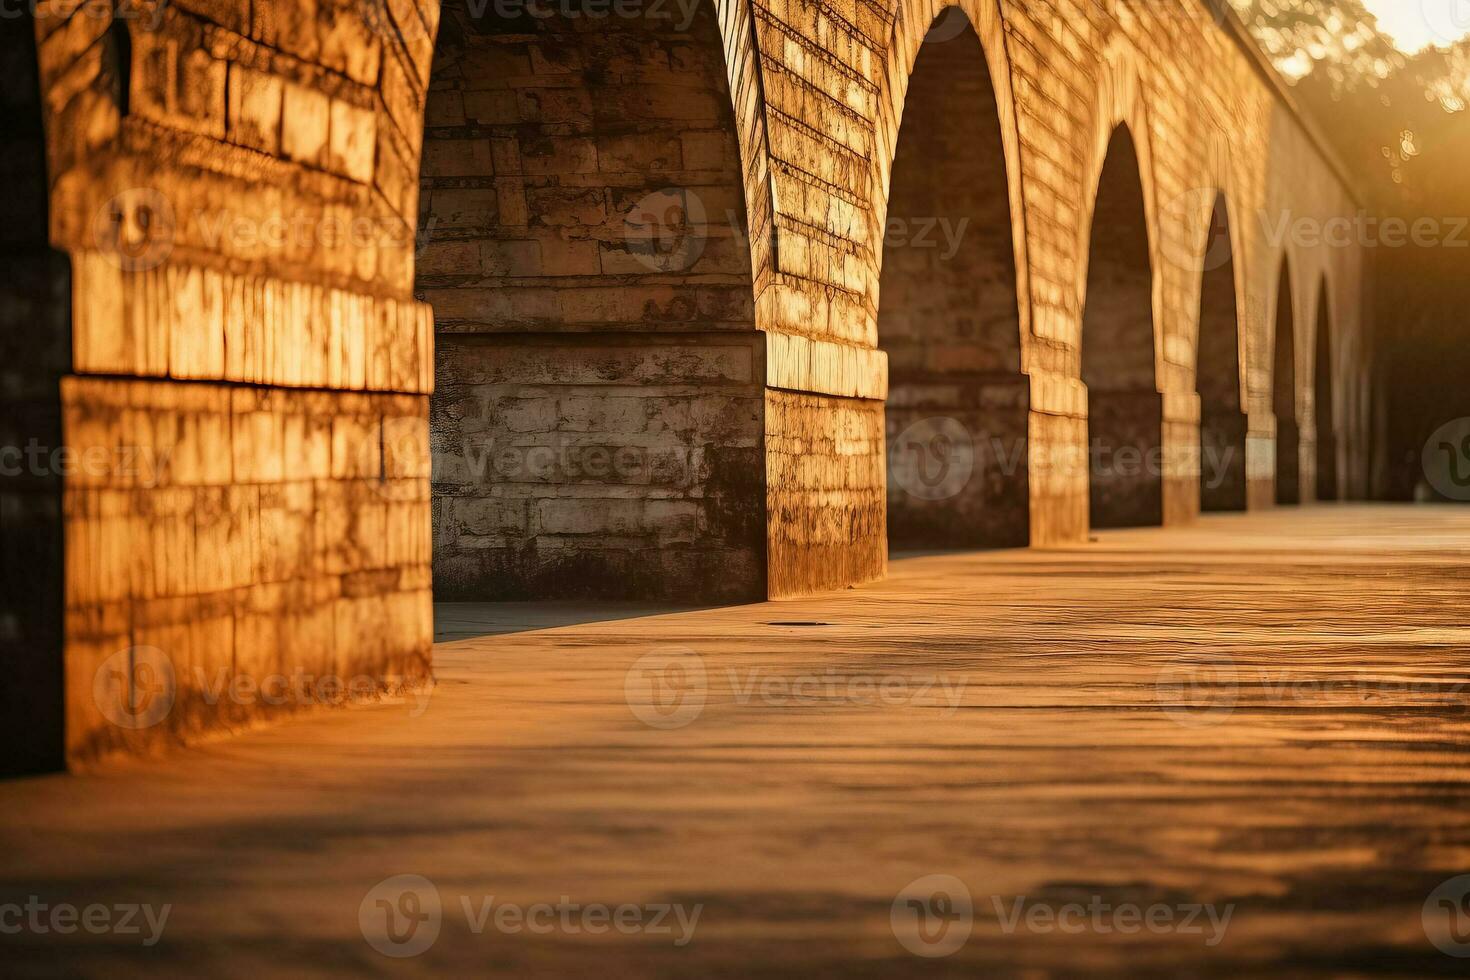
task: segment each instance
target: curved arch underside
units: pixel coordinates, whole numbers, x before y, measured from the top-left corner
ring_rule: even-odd
[[[1283,260],[1277,296],[1273,366],[1272,404],[1276,427],[1275,451],[1276,503],[1280,505],[1301,503],[1300,471],[1301,467],[1300,434],[1297,411],[1295,335],[1295,307],[1290,264],[1289,260]]]
[[[1025,546],[1029,535],[1029,492],[1026,466],[1029,381],[1022,372],[1021,332],[1006,159],[996,95],[981,40],[957,7],[942,11],[921,48],[909,81],[892,172],[881,264],[878,342],[890,360],[885,426],[888,449],[888,536],[890,549]]]
[[[1082,330],[1081,377],[1087,386],[1090,472],[1089,506],[1092,526],[1101,528],[1157,525],[1163,522],[1163,400],[1156,381],[1153,309],[1153,276],[1142,182],[1133,138],[1125,124],[1114,131],[1100,177],[1090,239],[1090,251]]]
[[[760,597],[765,593],[765,502],[762,482],[763,340],[754,330],[752,279],[739,151],[720,31],[712,4],[690,7],[688,20],[651,8],[634,17],[543,10],[509,18],[461,2],[445,4],[427,105],[420,212],[428,242],[419,259],[416,288],[435,310],[437,389],[432,401],[435,589],[441,599],[620,597],[709,600]]]
[[[1247,508],[1246,446],[1249,421],[1241,397],[1240,336],[1236,286],[1236,265],[1232,244],[1229,210],[1223,193],[1215,200],[1202,256],[1203,273],[1201,285],[1197,355],[1197,388],[1201,404],[1200,494],[1202,511],[1239,511]]]
[[[1314,392],[1316,455],[1315,494],[1317,501],[1336,501],[1339,497],[1338,454],[1335,413],[1334,366],[1332,343],[1332,315],[1328,285],[1324,280],[1319,290],[1315,336],[1314,375]]]

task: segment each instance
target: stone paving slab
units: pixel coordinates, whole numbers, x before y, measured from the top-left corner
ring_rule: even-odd
[[[1462,973],[1466,963],[1430,942],[1470,955],[1470,934],[1448,931],[1459,892],[1435,889],[1470,869],[1470,509],[1326,506],[1209,518],[1189,530],[1106,532],[1084,548],[901,557],[886,582],[809,599],[700,610],[558,606],[441,606],[436,687],[427,701],[328,711],[151,759],[115,762],[90,774],[0,783],[0,902],[45,903],[42,926],[0,936],[6,975],[344,975],[669,976],[1421,975]],[[139,933],[57,934],[46,917],[59,905],[171,905],[156,945],[142,916]]]

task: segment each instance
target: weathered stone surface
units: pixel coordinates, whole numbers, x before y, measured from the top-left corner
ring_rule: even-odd
[[[68,673],[84,678],[121,638],[153,637],[203,664],[229,650],[264,663],[275,608],[299,629],[291,651],[336,651],[365,668],[423,664],[431,532],[457,582],[546,596],[562,587],[705,599],[798,594],[881,576],[887,545],[884,400],[964,417],[967,426],[1024,440],[1024,489],[981,466],[984,506],[948,517],[972,530],[993,519],[1042,546],[1087,535],[1089,396],[1148,402],[1164,464],[1157,519],[1184,522],[1198,510],[1200,420],[1243,413],[1247,505],[1268,504],[1294,480],[1299,498],[1366,487],[1369,351],[1357,293],[1364,250],[1281,244],[1267,235],[1280,216],[1316,222],[1356,211],[1353,192],[1239,39],[1197,2],[964,0],[969,26],[942,25],[923,60],[941,67],[909,83],[939,5],[931,0],[864,1],[844,8],[750,0],[583,17],[474,17],[461,5],[407,2],[180,0],[116,22],[73,4],[43,3],[15,36],[38,51],[40,88],[6,85],[38,124],[14,129],[47,164],[32,194],[50,205],[47,238],[72,264],[66,354],[18,348],[19,373],[46,379],[23,416],[53,444],[64,412],[73,451],[170,448],[170,463],[156,485],[116,485],[87,473],[16,509],[46,515],[68,555],[66,642]],[[426,432],[439,337],[492,338],[524,352],[489,369],[468,338],[436,361],[454,412],[434,410],[436,437],[517,439],[650,452],[647,483],[568,479],[464,483],[433,506]],[[1231,204],[1240,399],[1226,406],[1197,363],[1204,349],[1197,221],[1221,190]],[[1088,283],[1119,281],[1092,242],[1098,223],[1143,244],[1127,306],[1146,342],[1083,351],[1083,317],[1121,308]],[[949,265],[884,247],[891,217],[972,221]],[[1100,193],[1110,143],[1124,125],[1135,145],[1134,216],[1120,221]],[[86,754],[135,740],[100,727],[81,706],[68,744]],[[948,97],[968,99],[975,124],[965,136],[941,108]],[[210,714],[189,708],[177,723],[208,727]],[[10,301],[7,323],[35,315]]]
[[[427,110],[422,226],[429,239],[418,266],[418,288],[436,312],[438,387],[434,397],[435,587],[441,597],[464,599],[620,597],[713,601],[750,599],[765,595],[764,337],[753,330],[751,274],[734,126],[713,10],[701,4],[685,24],[652,11],[637,17],[587,12],[599,29],[587,33],[579,16],[528,17],[512,32],[491,13],[479,19],[458,6],[449,7]]]

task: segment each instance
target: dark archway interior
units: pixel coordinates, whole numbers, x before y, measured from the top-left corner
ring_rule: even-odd
[[[1277,301],[1273,371],[1273,410],[1276,421],[1276,503],[1281,504],[1296,504],[1300,502],[1300,433],[1296,412],[1295,310],[1289,263],[1283,262]]]
[[[887,517],[890,550],[1024,546],[1029,542],[1027,452],[1029,385],[1022,371],[1016,269],[1006,163],[996,96],[980,38],[958,8],[941,13],[920,51],[908,88],[892,176],[880,282],[879,345],[889,355],[890,389],[885,409],[889,467]]]
[[[1334,405],[1334,387],[1332,345],[1332,317],[1327,285],[1324,280],[1319,294],[1315,347],[1314,388],[1316,428],[1316,496],[1319,501],[1334,501],[1339,499],[1336,423]]]
[[[66,258],[50,249],[45,144],[33,20],[27,15],[0,17],[0,185],[0,259],[6,272],[0,280],[0,493],[0,649],[7,651],[7,677],[0,690],[0,775],[53,771],[63,767],[63,612],[62,481],[54,453],[63,445],[60,382],[70,363],[69,267]]]
[[[1200,451],[1201,509],[1205,511],[1233,511],[1247,509],[1246,446],[1248,419],[1241,402],[1240,338],[1236,288],[1236,276],[1227,201],[1223,194],[1216,197],[1202,258],[1203,270],[1200,300],[1197,387],[1201,402]]]
[[[1082,377],[1089,390],[1090,513],[1094,528],[1160,525],[1163,517],[1162,443],[1163,401],[1156,382],[1151,263],[1142,183],[1134,140],[1126,126],[1120,126],[1112,137],[1099,183],[1090,239],[1089,270],[1082,329]]]
[[[648,7],[637,14],[594,4],[530,8],[510,17],[482,4],[445,4],[428,99],[421,185],[417,294],[434,307],[436,327],[436,392],[432,400],[434,590],[438,600],[641,599],[699,602],[765,598],[765,548],[763,336],[755,333],[741,166],[720,32],[713,5]]]

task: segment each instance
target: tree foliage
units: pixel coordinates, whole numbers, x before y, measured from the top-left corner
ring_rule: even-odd
[[[1300,102],[1320,121],[1340,154],[1360,177],[1373,203],[1387,214],[1426,209],[1444,215],[1448,206],[1464,214],[1470,198],[1461,172],[1470,152],[1470,40],[1409,55],[1399,51],[1359,0],[1231,0],[1256,37],[1284,75],[1295,84]]]

